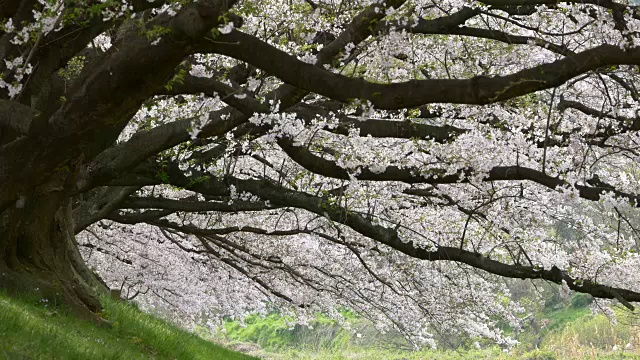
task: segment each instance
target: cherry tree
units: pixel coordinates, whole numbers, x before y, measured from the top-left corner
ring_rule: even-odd
[[[520,308],[499,278],[542,279],[569,290],[619,302],[631,310],[640,298],[638,224],[640,112],[640,7],[623,1],[465,0],[242,1],[226,0],[175,1],[111,0],[102,1],[12,0],[1,3],[0,152],[0,286],[11,291],[35,291],[66,302],[81,315],[94,318],[100,307],[96,294],[110,287],[151,307],[172,307],[183,321],[278,308],[306,317],[321,309],[339,317],[338,309],[348,307],[373,320],[381,330],[395,328],[416,344],[434,344],[435,331],[487,338],[507,346],[513,343],[496,328],[498,319],[517,327]]]

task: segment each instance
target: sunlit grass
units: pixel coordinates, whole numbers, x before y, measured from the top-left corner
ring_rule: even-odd
[[[254,359],[248,356],[231,351],[207,341],[147,314],[128,304],[118,303],[107,298],[102,299],[104,310],[103,316],[114,325],[110,328],[101,328],[72,316],[62,307],[44,303],[34,297],[12,298],[0,292],[0,359],[192,359]]]
[[[566,300],[565,304],[553,304],[535,314],[536,324],[525,327],[517,336],[520,343],[508,351],[494,345],[478,349],[469,345],[460,347],[456,350],[445,349],[412,351],[406,346],[398,346],[399,341],[394,342],[393,335],[387,334],[381,338],[375,335],[365,321],[356,317],[352,319],[352,328],[364,333],[361,339],[345,329],[337,329],[335,323],[320,315],[312,323],[313,329],[298,326],[291,328],[284,318],[274,313],[265,317],[251,316],[241,325],[237,322],[227,322],[223,336],[217,336],[219,342],[251,349],[251,353],[268,360],[408,360],[429,359],[442,360],[465,359],[516,359],[520,360],[589,359],[640,359],[640,318],[626,311],[617,311],[618,325],[614,324],[602,314],[593,314],[587,303]],[[216,333],[209,336],[216,339]]]

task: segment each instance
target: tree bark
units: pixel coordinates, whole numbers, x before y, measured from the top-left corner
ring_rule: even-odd
[[[6,208],[0,215],[0,287],[12,293],[35,293],[53,303],[64,303],[79,317],[101,323],[105,323],[98,315],[102,308],[97,294],[108,291],[106,286],[96,274],[87,267],[78,249],[74,234],[74,225],[72,217],[71,200],[63,191],[54,191],[30,198],[22,198],[13,206]]]

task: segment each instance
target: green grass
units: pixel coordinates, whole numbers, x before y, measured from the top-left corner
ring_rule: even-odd
[[[351,332],[338,328],[335,322],[320,314],[310,323],[314,329],[298,326],[290,327],[284,317],[274,313],[265,317],[249,316],[243,326],[232,321],[226,323],[224,337],[210,335],[232,345],[247,344],[257,344],[262,350],[253,350],[252,354],[271,360],[415,360],[428,359],[443,360],[466,359],[504,359],[533,360],[577,359],[640,360],[640,318],[625,311],[617,311],[619,325],[614,325],[604,315],[594,315],[588,307],[590,300],[578,294],[570,299],[541,307],[535,314],[535,322],[525,325],[524,330],[517,334],[511,332],[521,343],[507,353],[497,346],[478,349],[468,346],[461,346],[456,350],[445,349],[412,351],[398,339],[399,334],[378,335],[369,323],[355,315],[350,317],[351,327],[363,336],[358,338]]]
[[[12,298],[0,292],[0,359],[165,359],[222,359],[227,360],[256,359],[249,356],[226,349],[143,312],[129,304],[119,303],[107,298],[102,299],[104,310],[103,316],[114,325],[110,328],[100,328],[88,322],[80,320],[71,315],[62,307],[41,303],[39,299],[30,297]]]
[[[249,316],[244,322],[244,327],[237,322],[228,321],[225,325],[227,341],[256,344],[262,348],[272,350],[284,350],[292,346],[301,347],[311,351],[342,349],[346,347],[351,339],[351,334],[334,321],[319,313],[311,323],[313,329],[301,325],[291,326],[287,323],[288,318],[273,313],[265,317],[254,315]]]
[[[575,308],[571,306],[566,307],[562,308],[556,310],[550,311],[544,313],[545,317],[550,321],[546,328],[547,331],[551,331],[561,329],[570,324],[578,323],[586,317],[590,316],[591,312],[589,308],[585,307]]]
[[[377,349],[351,348],[331,351],[326,350],[314,352],[295,350],[289,350],[276,353],[264,353],[264,358],[271,360],[480,360],[484,359],[501,360],[509,360],[514,358],[511,355],[503,352],[496,348],[458,352],[450,350],[433,350],[411,351],[403,350]]]

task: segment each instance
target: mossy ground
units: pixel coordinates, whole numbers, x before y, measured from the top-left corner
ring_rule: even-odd
[[[110,328],[100,328],[91,323],[80,320],[69,314],[63,306],[46,303],[34,296],[10,297],[0,291],[0,359],[76,359],[80,360],[93,359],[207,359],[242,360],[255,358],[229,350],[210,342],[141,311],[131,304],[116,302],[108,298],[102,298],[104,309],[103,317],[113,324]]]

